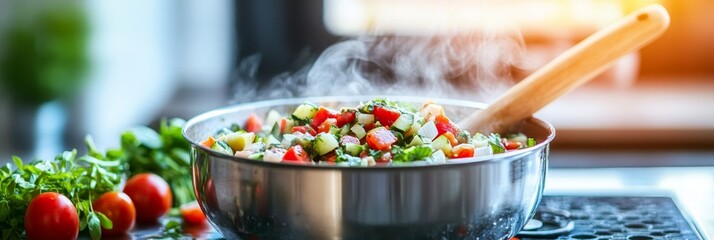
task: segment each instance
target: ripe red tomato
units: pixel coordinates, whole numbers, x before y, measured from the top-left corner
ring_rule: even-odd
[[[445,133],[446,132],[451,132],[454,136],[458,135],[460,131],[457,125],[450,121],[447,117],[442,114],[435,117],[434,122],[437,129],[438,133],[439,136]]]
[[[398,140],[390,131],[383,127],[379,127],[374,129],[373,129],[367,133],[366,139],[368,144],[371,149],[383,151],[387,151],[391,149],[391,145]]]
[[[452,154],[453,154],[452,158],[460,158],[473,157],[475,153],[475,146],[470,144],[459,144],[452,149]]]
[[[130,197],[126,194],[122,192],[108,192],[105,193],[93,203],[93,209],[98,212],[102,213],[112,221],[113,229],[106,229],[102,228],[102,235],[114,235],[126,233],[134,226],[136,218],[136,211],[133,203]]]
[[[337,127],[341,127],[352,122],[356,117],[356,112],[352,111],[346,111],[344,110],[336,116],[337,124],[336,122]]]
[[[311,159],[310,158],[309,154],[305,151],[304,150],[301,145],[296,145],[289,148],[283,158],[283,160],[290,161],[308,161]]]
[[[259,133],[262,129],[262,123],[260,119],[257,115],[253,114],[251,114],[247,119],[244,126],[244,129],[248,132]]]
[[[294,133],[296,132],[300,132],[306,134],[308,133],[313,136],[316,136],[317,132],[316,134],[315,130],[308,126],[294,126],[296,127],[292,127],[291,131]]]
[[[195,224],[202,224],[206,222],[206,217],[200,208],[200,207],[197,201],[192,201],[194,202],[187,203],[180,206],[180,209],[182,217],[185,223],[197,225]]]
[[[515,150],[521,148],[521,142],[505,140],[502,141],[502,142],[506,150]]]
[[[318,126],[318,133],[326,133],[330,132],[331,126],[337,125],[336,124],[336,119],[334,118],[329,118],[325,120]]]
[[[379,162],[390,162],[392,160],[392,156],[390,152],[384,152],[379,158],[374,161]]]
[[[316,128],[322,124],[326,119],[331,118],[336,118],[337,114],[337,113],[329,109],[322,107],[320,107],[316,113],[312,120],[311,125],[314,128]]]
[[[155,223],[170,210],[172,203],[172,194],[169,186],[166,181],[159,176],[152,173],[141,173],[132,177],[127,181],[123,191],[125,193],[129,196],[135,205],[137,222],[142,223]]]
[[[77,239],[79,230],[79,220],[76,209],[71,201],[63,195],[53,192],[46,192],[40,194],[33,198],[26,210],[24,224],[26,234],[28,239]]]
[[[400,117],[401,113],[398,112],[398,111],[383,107],[379,106],[375,106],[373,110],[373,115],[374,115],[376,120],[377,120],[384,126],[388,128]]]

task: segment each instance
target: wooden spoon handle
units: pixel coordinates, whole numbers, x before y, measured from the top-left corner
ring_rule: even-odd
[[[506,131],[508,127],[530,116],[560,96],[583,84],[604,70],[615,60],[624,55],[640,48],[651,42],[662,34],[667,28],[669,24],[669,16],[665,8],[657,4],[653,4],[642,8],[626,16],[622,19],[598,31],[564,52],[544,66],[514,86],[483,110],[472,114],[458,123],[462,128],[471,131],[478,131],[484,133]]]

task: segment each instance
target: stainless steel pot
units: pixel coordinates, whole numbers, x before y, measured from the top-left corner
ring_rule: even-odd
[[[506,239],[515,235],[533,214],[542,194],[547,167],[548,145],[554,137],[554,128],[544,121],[532,118],[513,127],[537,139],[538,143],[535,147],[496,155],[453,160],[441,165],[414,165],[361,168],[319,165],[299,165],[265,162],[221,155],[201,146],[199,142],[232,123],[242,123],[251,112],[263,116],[271,109],[288,113],[304,101],[330,106],[351,106],[374,97],[333,97],[273,100],[232,106],[204,113],[188,121],[183,130],[185,136],[192,144],[192,168],[195,193],[203,211],[212,225],[228,239],[260,237],[271,239],[446,239],[460,238]],[[453,100],[431,99],[443,105],[449,117],[456,120],[485,106],[478,103]],[[390,97],[399,101],[420,104],[424,98]]]

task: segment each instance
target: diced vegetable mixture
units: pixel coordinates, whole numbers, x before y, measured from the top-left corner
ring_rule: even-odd
[[[352,107],[347,107],[336,110],[306,102],[298,106],[289,117],[271,109],[263,121],[253,113],[242,126],[236,124],[220,130],[201,144],[215,151],[233,156],[271,162],[281,162],[346,165],[353,166],[396,165],[406,163],[414,163],[439,164],[454,159],[496,154],[534,146],[536,141],[521,133],[511,134],[503,137],[496,133],[485,134],[479,133],[472,134],[460,128],[444,114],[444,107],[430,101],[426,102],[418,109],[411,105],[384,99],[377,99]]]

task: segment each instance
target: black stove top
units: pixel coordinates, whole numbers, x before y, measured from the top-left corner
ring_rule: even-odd
[[[628,197],[556,196],[544,196],[534,217],[517,237],[522,240],[551,239],[627,239],[631,240],[658,239],[690,239],[694,240],[703,239],[701,235],[677,206],[671,197]]]

